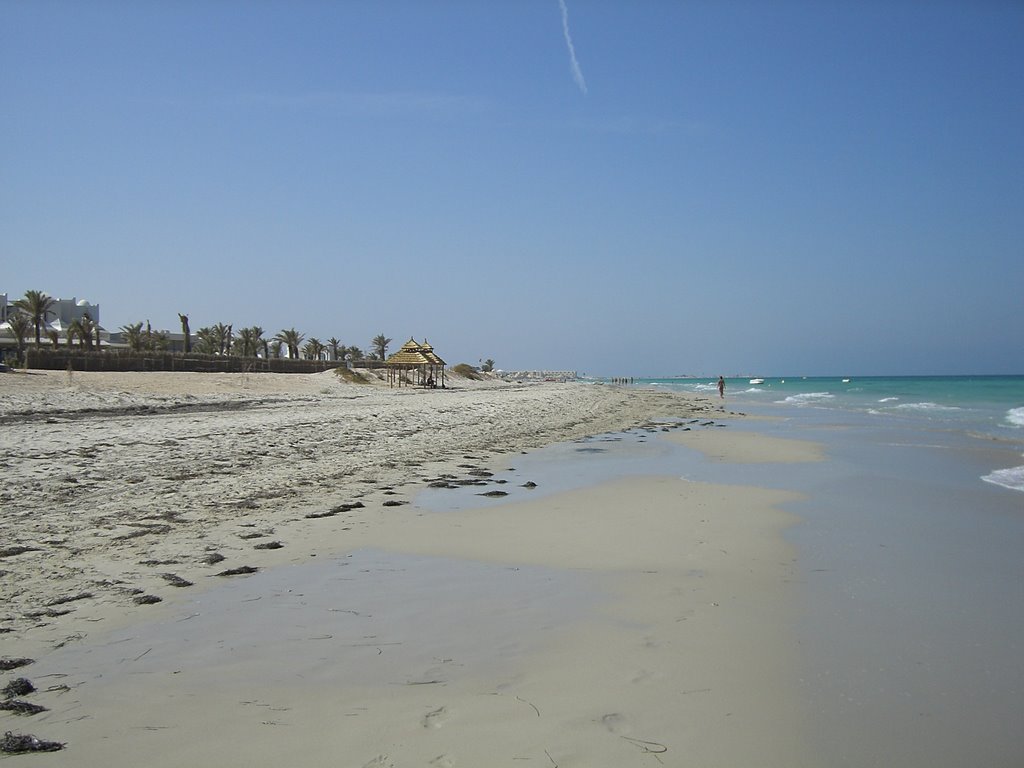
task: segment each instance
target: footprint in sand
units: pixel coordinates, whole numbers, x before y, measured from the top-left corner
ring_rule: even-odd
[[[394,768],[394,764],[387,755],[379,755],[374,758],[362,766],[362,768]]]
[[[649,671],[645,670],[638,670],[633,676],[630,681],[631,683],[636,684],[649,682],[655,678],[655,675]]]
[[[616,734],[626,726],[627,720],[625,716],[619,713],[610,713],[601,717],[601,724],[609,731]]]
[[[426,728],[439,728],[447,722],[448,718],[448,713],[444,706],[428,713],[423,719],[423,726]]]
[[[441,755],[430,761],[429,765],[438,768],[454,768],[455,762],[446,755]]]

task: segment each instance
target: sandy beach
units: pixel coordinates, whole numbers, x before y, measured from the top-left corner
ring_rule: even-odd
[[[335,375],[31,373],[0,376],[0,575],[0,657],[36,660],[0,675],[3,683],[25,676],[38,690],[22,698],[48,708],[31,718],[0,711],[0,728],[66,744],[45,758],[53,766],[281,765],[401,766],[412,765],[814,765],[805,751],[792,641],[794,553],[780,534],[795,518],[779,509],[796,496],[783,491],[699,483],[664,475],[621,478],[549,495],[515,468],[515,456],[545,445],[630,429],[639,441],[667,437],[725,462],[812,461],[821,457],[813,443],[773,439],[719,426],[739,417],[710,399],[674,393],[572,383],[512,384],[456,380],[449,390],[392,389],[342,383]],[[480,508],[432,513],[416,505],[417,494],[469,487],[483,495]]]

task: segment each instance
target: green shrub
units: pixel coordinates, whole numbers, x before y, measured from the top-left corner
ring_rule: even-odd
[[[347,366],[342,365],[342,366],[335,368],[336,375],[342,380],[348,383],[363,384],[369,383],[367,377],[357,371],[348,369]]]
[[[481,379],[476,368],[466,363],[460,363],[452,368],[452,372],[457,375],[474,380],[481,380]]]

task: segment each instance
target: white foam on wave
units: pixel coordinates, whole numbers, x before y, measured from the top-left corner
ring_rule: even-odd
[[[907,403],[898,405],[894,408],[905,410],[911,410],[929,412],[950,412],[963,410],[961,408],[953,406],[946,406],[930,402],[922,402],[920,403]]]
[[[717,392],[717,384],[697,384],[692,387],[692,389],[697,392]]]
[[[1009,410],[1005,418],[1011,425],[1018,427],[1024,427],[1024,407],[1020,407]]]
[[[827,392],[816,392],[814,393],[805,393],[788,396],[783,401],[776,401],[784,404],[799,405],[806,405],[813,404],[817,402],[832,400],[835,396]]]
[[[1024,492],[1024,466],[996,470],[981,478],[984,481],[1004,487],[1013,490]]]
[[[887,398],[882,398],[877,401],[880,403],[885,403],[897,401],[900,399],[897,397],[885,397]]]

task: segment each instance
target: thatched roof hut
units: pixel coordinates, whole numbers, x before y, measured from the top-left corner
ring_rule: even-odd
[[[391,386],[406,384],[429,387],[445,386],[445,361],[438,356],[425,338],[422,345],[411,338],[399,350],[385,360],[388,373],[388,381]]]

